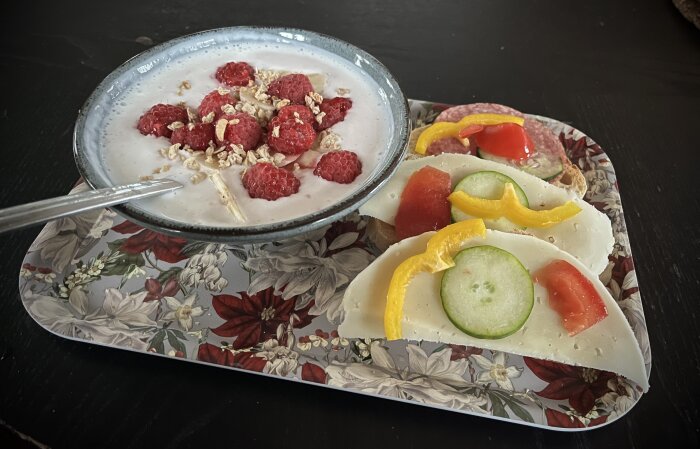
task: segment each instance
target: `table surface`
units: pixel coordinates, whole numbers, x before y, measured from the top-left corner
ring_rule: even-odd
[[[18,298],[17,277],[22,258],[39,229],[35,228],[0,236],[0,437],[18,446],[35,447],[18,433],[50,447],[203,447],[217,445],[297,446],[301,445],[425,447],[435,441],[444,446],[543,448],[566,447],[656,447],[657,440],[669,447],[699,447],[700,343],[696,321],[700,318],[700,234],[696,223],[700,206],[697,178],[700,113],[700,31],[680,15],[670,1],[511,2],[482,0],[465,2],[331,1],[199,2],[172,0],[166,2],[126,1],[107,7],[95,2],[27,2],[3,12],[0,54],[4,83],[0,121],[0,136],[6,139],[0,171],[0,208],[64,194],[78,178],[71,151],[73,125],[78,109],[99,81],[122,62],[151,45],[188,33],[216,27],[253,24],[298,27],[334,35],[373,53],[395,74],[408,97],[453,103],[497,102],[571,123],[598,141],[613,161],[619,180],[653,352],[651,391],[621,420],[598,430],[573,434],[553,432],[225,370],[151,357],[64,340],[41,329],[26,313]],[[203,394],[194,397],[188,392],[195,387]]]

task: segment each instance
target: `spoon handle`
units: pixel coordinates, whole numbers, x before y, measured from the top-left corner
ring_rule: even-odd
[[[29,226],[34,224],[46,222],[54,219],[81,213],[97,208],[101,208],[137,199],[160,194],[181,188],[183,185],[175,181],[167,179],[160,179],[95,190],[91,190],[2,209],[0,209],[0,233]]]

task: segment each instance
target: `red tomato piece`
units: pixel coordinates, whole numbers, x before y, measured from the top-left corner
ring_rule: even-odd
[[[484,126],[482,125],[469,125],[469,126],[463,129],[459,132],[459,137],[462,138],[468,138],[473,135],[479,133],[484,130]]]
[[[550,306],[561,316],[564,327],[571,337],[592,326],[606,317],[608,313],[603,300],[590,280],[583,275],[579,270],[568,262],[563,260],[555,260],[535,273],[534,277],[535,281],[548,289]]]
[[[482,130],[472,135],[478,147],[488,153],[493,155],[515,160],[522,160],[528,158],[535,150],[534,145],[523,127],[513,123],[506,123],[497,125],[487,126]]]
[[[450,174],[429,166],[426,166],[413,174],[409,179],[402,193],[395,223],[397,238],[402,239],[421,234],[428,231],[438,230],[450,224],[451,220],[450,211],[451,207],[447,198],[452,188]]]

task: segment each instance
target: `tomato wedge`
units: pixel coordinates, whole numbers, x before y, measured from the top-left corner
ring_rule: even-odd
[[[471,136],[479,133],[484,130],[485,126],[481,125],[469,125],[469,126],[463,129],[459,132],[459,137],[463,139],[471,137]]]
[[[534,145],[523,127],[514,123],[503,123],[503,124],[479,127],[475,126],[471,126],[461,130],[459,136],[463,138],[467,137],[475,140],[477,146],[482,150],[493,155],[515,160],[520,160],[528,158],[535,150]]]
[[[535,273],[534,280],[548,290],[550,306],[561,316],[563,325],[571,337],[592,326],[606,317],[608,313],[603,300],[591,282],[575,267],[565,260],[555,260]]]
[[[450,174],[429,166],[426,166],[414,173],[409,179],[402,193],[398,210],[395,221],[395,225],[397,237],[401,239],[421,234],[425,232],[441,229],[451,223],[451,205],[447,198],[450,194],[452,189]]]

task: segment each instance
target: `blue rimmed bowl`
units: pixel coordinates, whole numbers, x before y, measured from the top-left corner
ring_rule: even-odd
[[[362,184],[351,193],[329,206],[309,214],[274,223],[225,227],[188,223],[168,219],[138,203],[128,203],[113,207],[116,211],[136,223],[157,231],[193,240],[239,243],[247,243],[280,240],[320,228],[354,211],[374,194],[393,174],[402,160],[409,136],[410,122],[407,101],[398,84],[387,68],[367,52],[336,38],[300,29],[252,27],[233,27],[205,31],[178,38],[153,47],[122,64],[101,82],[80,110],[74,132],[74,155],[78,169],[85,180],[92,188],[102,188],[117,185],[112,180],[101,153],[100,133],[95,131],[103,128],[109,114],[120,100],[123,93],[146,77],[150,76],[153,69],[162,67],[190,54],[220,45],[255,43],[268,43],[309,47],[330,53],[351,63],[379,86],[380,93],[390,112],[391,133],[388,141],[378,143],[382,156],[377,166]]]

